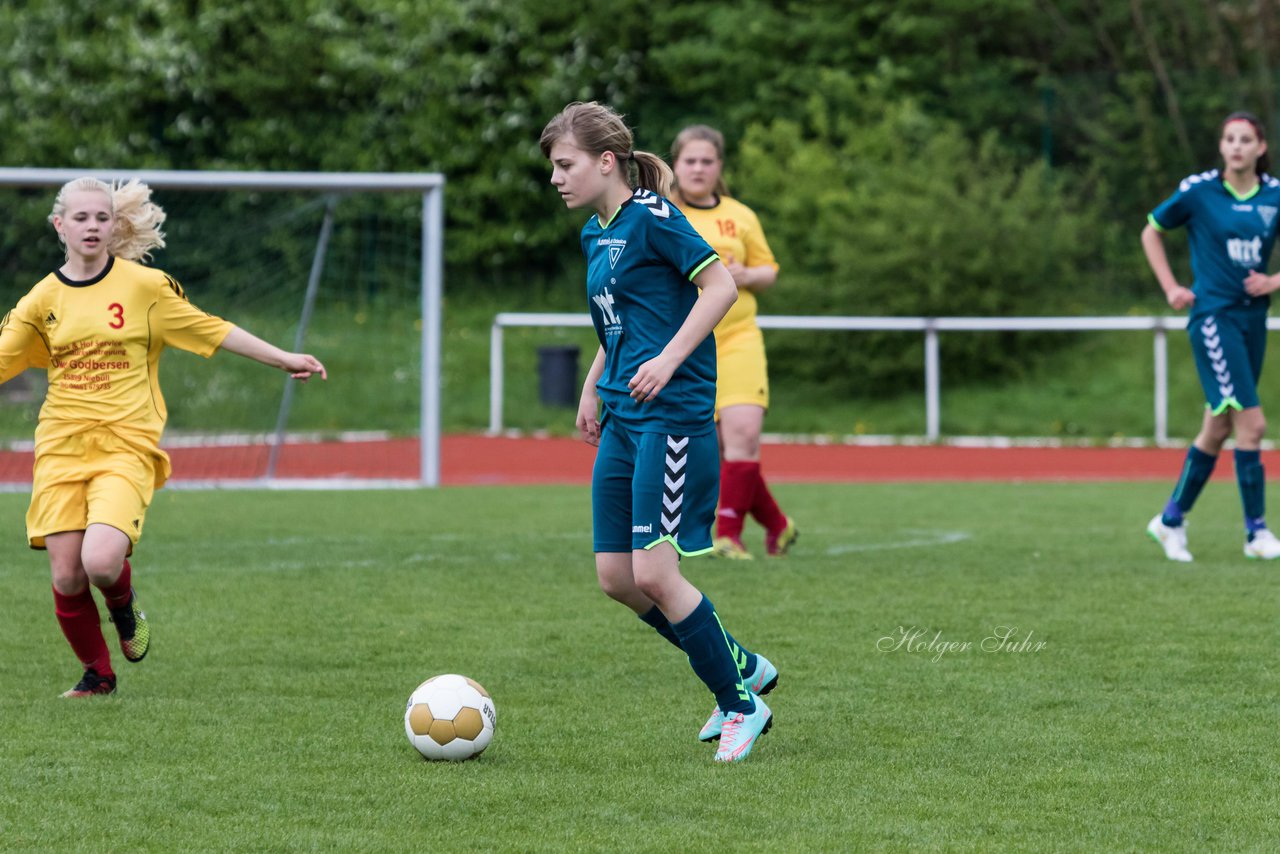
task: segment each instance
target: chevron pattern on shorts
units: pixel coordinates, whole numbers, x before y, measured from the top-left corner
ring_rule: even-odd
[[[1210,360],[1218,384],[1220,395],[1225,400],[1234,396],[1234,386],[1221,344],[1221,340],[1215,318],[1209,315],[1204,321],[1201,328],[1202,338],[1205,348],[1206,354]]]
[[[677,535],[681,518],[687,459],[688,437],[666,436],[663,506],[661,517],[662,534],[673,537]]]

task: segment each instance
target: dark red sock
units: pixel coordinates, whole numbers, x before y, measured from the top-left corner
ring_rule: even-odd
[[[717,516],[716,536],[740,540],[746,517],[752,505],[758,477],[758,462],[741,461],[721,463],[720,505]]]
[[[108,608],[115,609],[128,605],[132,592],[131,569],[129,561],[125,558],[122,570],[115,583],[107,587],[100,588],[103,594]]]
[[[767,532],[776,537],[786,526],[787,520],[772,496],[764,480],[761,468],[757,465],[756,471],[757,481],[753,501],[750,508],[751,515],[764,526]]]
[[[114,675],[107,646],[101,628],[99,612],[88,586],[81,594],[66,596],[54,589],[55,613],[63,633],[78,658],[86,668],[92,667],[99,675]]]

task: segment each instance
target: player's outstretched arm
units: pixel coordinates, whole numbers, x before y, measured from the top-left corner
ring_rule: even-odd
[[[304,382],[314,375],[318,375],[327,380],[327,373],[322,363],[311,355],[286,352],[238,327],[233,327],[222,343],[221,348],[269,366],[279,368],[287,372],[294,378]]]
[[[35,335],[31,327],[18,319],[13,311],[0,318],[0,385],[21,373],[31,364],[30,351],[35,340]]]

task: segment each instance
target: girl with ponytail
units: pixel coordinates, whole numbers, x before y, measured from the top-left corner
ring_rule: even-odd
[[[1234,465],[1243,507],[1245,538],[1243,551],[1246,558],[1280,559],[1280,543],[1265,523],[1265,475],[1259,450],[1266,426],[1257,386],[1265,355],[1270,294],[1280,289],[1280,274],[1269,275],[1266,271],[1277,234],[1277,213],[1280,209],[1280,181],[1267,173],[1268,154],[1264,125],[1251,113],[1239,112],[1228,115],[1219,128],[1219,149],[1224,166],[1183,178],[1176,192],[1151,212],[1140,239],[1145,255],[1171,309],[1189,311],[1187,330],[1206,401],[1203,420],[1166,507],[1150,521],[1146,531],[1172,561],[1190,562],[1185,519],[1211,475],[1226,440],[1235,434]],[[1175,276],[1162,243],[1165,232],[1185,226],[1188,233],[1193,284],[1185,288]]]
[[[593,544],[598,582],[608,596],[626,606],[684,655],[716,699],[716,708],[697,736],[703,741],[719,740],[716,762],[742,761],[772,722],[772,713],[760,696],[775,686],[779,671],[766,659],[741,647],[725,629],[711,601],[680,574],[680,557],[709,554],[719,479],[719,456],[714,418],[716,358],[712,329],[738,298],[735,282],[716,254],[667,198],[673,173],[657,155],[635,149],[631,131],[615,111],[600,104],[574,102],[552,119],[543,131],[539,145],[552,166],[551,182],[568,208],[592,213],[581,232],[581,247],[586,257],[588,305],[600,344],[582,390],[576,425],[583,440],[598,447],[592,482]]]
[[[165,347],[176,347],[210,357],[220,348],[283,370],[301,381],[327,372],[312,355],[286,352],[191,304],[175,278],[141,263],[165,243],[161,227],[166,217],[144,183],[109,184],[89,176],[68,182],[58,191],[49,219],[65,251],[64,263],[38,283],[0,322],[0,384],[31,366],[47,369],[49,383],[36,431],[32,494],[26,520],[28,544],[49,554],[56,619],[83,669],[78,683],[62,696],[79,698],[115,693],[117,682],[91,588],[101,591],[126,661],[140,662],[149,650],[150,625],[139,605],[128,558],[139,540],[153,492],[169,479],[170,457],[158,447],[168,412],[158,383],[158,360]]]

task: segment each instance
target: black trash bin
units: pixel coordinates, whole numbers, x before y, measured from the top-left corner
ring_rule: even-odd
[[[579,391],[578,368],[580,349],[577,345],[542,346],[538,350],[538,368],[540,399],[543,405],[574,407],[579,403]]]

